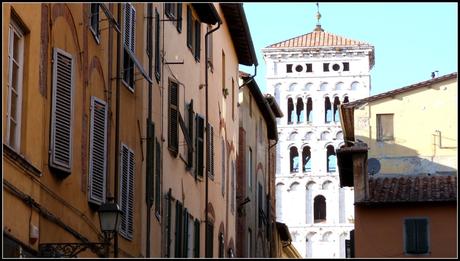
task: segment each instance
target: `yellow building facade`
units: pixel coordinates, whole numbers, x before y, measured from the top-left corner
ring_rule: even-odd
[[[122,257],[229,257],[235,254],[235,163],[238,151],[238,65],[258,65],[242,4],[142,3],[102,3],[74,4],[54,3],[32,4],[12,3],[3,5],[3,51],[2,88],[4,228],[3,232],[5,257],[33,256]],[[120,227],[108,250],[86,248],[69,253],[56,249],[57,244],[74,243],[81,245],[101,242],[104,238],[100,228],[98,209],[112,197],[122,211]]]
[[[458,128],[457,124],[458,100],[457,74],[453,73],[444,76],[391,91],[349,103],[347,107],[351,106],[355,108],[354,113],[354,131],[356,139],[361,140],[368,144],[369,150],[368,159],[375,158],[380,162],[380,174],[419,174],[424,173],[437,174],[457,172],[457,154]]]

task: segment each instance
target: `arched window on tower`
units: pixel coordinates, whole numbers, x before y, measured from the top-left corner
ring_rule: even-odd
[[[309,146],[305,146],[303,149],[302,156],[302,160],[303,172],[310,172],[311,170],[311,151]]]
[[[348,103],[349,101],[349,100],[348,96],[345,96],[343,102],[344,103]]]
[[[334,148],[332,145],[328,145],[327,148],[327,172],[332,172],[336,171],[336,156]]]
[[[290,148],[290,172],[292,173],[296,173],[298,172],[299,160],[299,156],[297,147],[294,146]]]
[[[296,109],[297,119],[297,123],[303,123],[304,121],[304,115],[303,110],[304,112],[304,106],[303,99],[300,97],[298,97],[297,100]]]
[[[334,113],[334,122],[339,122],[340,120],[339,112],[339,108],[340,102],[339,97],[336,96],[334,99],[333,109]]]
[[[317,223],[326,221],[326,200],[324,196],[320,195],[319,195],[314,198],[314,223]]]
[[[332,121],[332,117],[331,104],[329,97],[326,97],[325,100],[325,122],[328,123]]]
[[[287,112],[288,118],[288,124],[292,124],[293,120],[292,122],[292,115],[294,111],[294,106],[292,98],[288,98]]]
[[[313,107],[312,99],[310,96],[307,100],[307,104],[306,106],[307,108],[306,113],[307,123],[311,123],[313,119],[311,118],[313,118],[313,114],[312,112],[313,108],[312,105]]]

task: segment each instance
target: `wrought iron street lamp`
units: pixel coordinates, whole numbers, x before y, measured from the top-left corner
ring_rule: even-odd
[[[108,257],[109,252],[110,242],[116,233],[118,233],[121,217],[121,211],[116,203],[113,202],[113,198],[108,198],[109,202],[102,204],[98,210],[101,230],[103,232],[104,238],[103,242],[92,242],[70,243],[45,243],[39,245],[40,255],[43,257],[77,257],[77,254],[89,248],[93,252],[100,256]]]

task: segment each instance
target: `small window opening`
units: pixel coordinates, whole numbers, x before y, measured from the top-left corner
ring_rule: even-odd
[[[288,113],[288,124],[292,124],[293,123],[292,119],[292,115],[294,111],[294,107],[293,103],[292,98],[288,98],[288,109],[287,107]]]
[[[286,72],[288,73],[292,73],[292,64],[287,64],[286,67]]]
[[[306,72],[312,72],[312,64],[306,64]]]
[[[343,65],[343,71],[349,71],[349,62],[344,62]]]
[[[312,109],[313,111],[312,103],[312,99],[310,96],[307,100],[307,123],[311,123],[312,121],[313,116]]]
[[[328,145],[327,148],[327,172],[335,172],[336,170],[336,156],[334,148],[332,145]]]
[[[299,160],[299,156],[297,147],[294,146],[290,148],[290,172],[293,173],[297,173],[298,171]]]
[[[334,112],[334,122],[338,122],[340,121],[339,110],[340,101],[338,97],[335,97],[334,100],[333,110]]]
[[[310,172],[311,170],[311,153],[310,148],[311,147],[307,146],[303,148],[302,155],[303,163],[302,161],[303,167],[303,172]]]
[[[304,121],[304,115],[303,110],[304,112],[304,105],[303,100],[300,96],[297,100],[296,109],[297,119],[297,123],[303,123]]]
[[[324,72],[328,72],[329,70],[329,63],[323,63],[323,70]]]
[[[332,121],[332,116],[331,103],[329,97],[326,97],[325,100],[325,122],[328,123]]]
[[[317,223],[326,221],[326,201],[324,196],[320,195],[319,195],[314,198],[314,223]]]
[[[301,72],[303,69],[304,68],[300,65],[297,65],[295,68],[295,69],[297,72]]]

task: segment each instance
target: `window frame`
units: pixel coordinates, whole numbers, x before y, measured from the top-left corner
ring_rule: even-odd
[[[383,114],[376,114],[377,128],[377,141],[382,142],[394,141],[395,140],[394,133],[394,113],[385,113]],[[386,126],[382,124],[382,116],[386,116],[385,117],[391,116],[391,120],[392,124],[391,129],[391,136],[383,136],[384,134],[382,133],[390,131],[389,130],[385,128],[389,128],[388,126],[384,128],[386,129],[384,131],[383,127]]]
[[[9,24],[8,55],[8,82],[7,113],[6,136],[6,144],[16,152],[20,152],[21,142],[22,108],[23,91],[24,71],[25,41],[25,36],[28,31],[21,27],[19,19],[13,13]],[[20,51],[17,63],[18,69],[17,74],[18,76],[17,85],[14,91],[17,97],[15,106],[16,110],[16,119],[11,117],[12,103],[13,87],[12,89],[13,81],[13,66],[16,62],[14,58],[15,48],[14,44],[15,34],[17,35],[19,40],[18,47]],[[14,141],[11,141],[11,120],[13,120],[15,124],[14,137]]]
[[[136,47],[135,41],[136,35],[136,10],[134,6],[128,2],[123,5],[123,20],[124,24],[123,29],[123,73],[122,81],[125,86],[134,94],[135,88],[135,75],[134,71],[135,63],[129,53],[126,49],[129,49],[134,55]],[[125,13],[129,11],[129,14]],[[129,22],[128,18],[129,16]]]
[[[100,10],[100,3],[91,3],[90,6],[90,24],[89,28],[92,33],[97,44],[100,44],[100,24],[99,20]],[[95,16],[97,20],[97,21],[95,24],[93,20]],[[96,10],[98,11],[93,13],[93,6]],[[95,25],[96,27],[96,28],[94,27]]]

